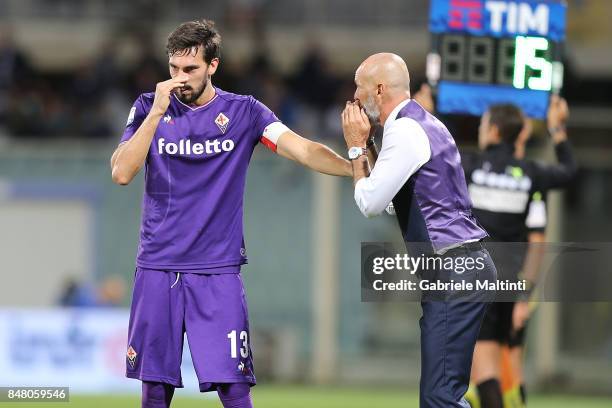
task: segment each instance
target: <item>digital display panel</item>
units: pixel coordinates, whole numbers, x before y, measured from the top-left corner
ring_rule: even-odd
[[[440,112],[480,115],[492,104],[506,102],[518,104],[530,117],[545,118],[550,92],[560,92],[563,78],[563,66],[561,60],[562,45],[565,38],[565,22],[566,6],[562,1],[432,0],[430,14],[430,30],[432,34],[432,46],[427,62],[427,76],[430,84],[437,88],[438,100],[437,107]]]

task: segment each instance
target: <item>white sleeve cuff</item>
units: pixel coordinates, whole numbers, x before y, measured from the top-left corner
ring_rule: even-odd
[[[371,188],[371,184],[367,177],[358,180],[355,184],[354,191],[354,198],[357,205],[359,209],[364,216],[369,218],[380,214],[381,211],[378,211],[376,207],[378,201],[372,197]]]

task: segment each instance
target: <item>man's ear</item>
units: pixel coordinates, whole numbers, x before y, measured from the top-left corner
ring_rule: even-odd
[[[501,135],[500,130],[498,126],[494,124],[490,124],[489,127],[489,134],[487,135],[490,141],[491,140],[497,142],[501,142]]]
[[[382,94],[384,90],[384,84],[378,84],[377,87],[377,94],[378,96],[382,95]]]
[[[213,58],[210,63],[209,66],[209,75],[211,75],[212,76],[216,71],[220,62],[218,58]]]

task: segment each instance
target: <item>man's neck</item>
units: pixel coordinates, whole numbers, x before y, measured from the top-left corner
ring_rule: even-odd
[[[200,106],[204,105],[209,102],[213,99],[216,93],[216,91],[211,81],[209,80],[207,85],[204,91],[197,100],[192,103],[193,106]]]
[[[410,98],[410,94],[406,93],[397,97],[393,99],[383,107],[381,108],[380,123],[382,127],[385,124],[390,115],[397,106],[406,100]]]

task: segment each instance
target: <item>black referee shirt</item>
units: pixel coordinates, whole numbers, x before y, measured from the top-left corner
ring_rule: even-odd
[[[475,216],[494,241],[517,242],[526,242],[529,229],[526,224],[530,204],[535,200],[540,200],[545,197],[548,190],[565,186],[571,181],[576,172],[576,164],[569,143],[565,140],[554,147],[559,164],[547,165],[531,160],[514,158],[513,146],[503,143],[488,146],[484,152],[473,154],[463,154],[462,161]]]

